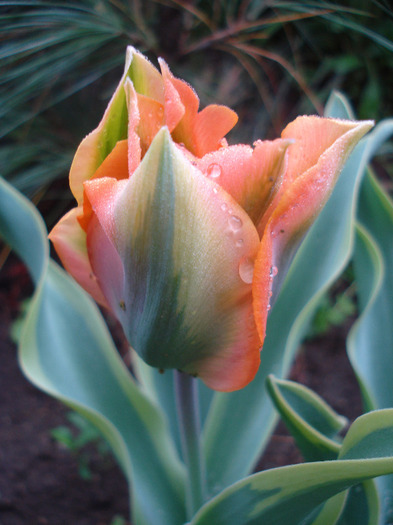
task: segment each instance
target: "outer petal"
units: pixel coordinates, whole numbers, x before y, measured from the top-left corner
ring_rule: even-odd
[[[106,300],[107,304],[111,305],[112,311],[120,320],[124,314],[124,268],[118,253],[113,245],[111,241],[105,233],[95,215],[93,217],[89,224],[86,241],[89,257],[94,274],[97,278],[97,282]]]
[[[279,189],[286,166],[286,149],[293,141],[285,139],[278,139],[274,141],[256,141],[254,149],[248,146],[240,145],[225,147],[206,155],[201,159],[196,161],[198,167],[209,177],[213,179],[235,199],[247,213],[257,226],[262,217]]]
[[[283,136],[291,135],[295,142],[289,149],[289,158],[287,171],[279,193],[274,200],[265,216],[265,226],[256,262],[253,285],[254,311],[261,339],[265,332],[267,312],[271,295],[276,295],[290,263],[306,231],[311,225],[327,200],[342,168],[351,151],[360,139],[373,125],[372,121],[359,122],[345,121],[315,117],[299,117],[284,130]]]
[[[86,234],[81,227],[77,219],[81,212],[81,208],[74,208],[63,217],[50,232],[49,237],[53,244],[67,272],[71,274],[76,281],[99,303],[104,306],[108,306],[93,271],[88,256],[86,244]]]
[[[251,293],[252,263],[259,245],[258,234],[249,217],[228,194],[212,181],[202,175],[173,144],[167,130],[158,133],[140,166],[127,183],[105,180],[86,182],[86,193],[105,233],[113,242],[124,265],[125,273],[125,314],[121,321],[130,342],[148,363],[159,368],[178,368],[190,373],[199,375],[211,387],[218,390],[233,390],[244,387],[254,376],[258,368],[260,342],[253,319]]]

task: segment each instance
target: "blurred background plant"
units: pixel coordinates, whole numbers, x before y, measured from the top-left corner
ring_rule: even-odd
[[[75,150],[83,137],[95,127],[121,74],[126,45],[132,44],[149,55],[154,63],[157,56],[164,56],[176,75],[189,81],[201,96],[202,105],[212,102],[227,104],[239,113],[241,123],[232,134],[233,140],[249,142],[261,137],[271,138],[278,135],[285,124],[298,113],[319,113],[332,89],[342,89],[354,104],[360,118],[379,118],[393,114],[393,99],[390,95],[390,85],[383,76],[393,67],[392,13],[388,0],[349,0],[345,2],[257,0],[86,0],[78,1],[4,0],[0,2],[1,60],[0,87],[0,163],[2,175],[40,204],[49,226],[61,215],[68,204],[69,194],[65,184],[52,182],[65,179]],[[383,153],[385,161],[393,154],[388,146]]]
[[[109,446],[95,426],[76,412],[72,411],[67,414],[67,424],[62,425],[52,429],[51,434],[52,438],[72,453],[76,457],[78,465],[78,471],[81,478],[89,481],[93,478],[92,467],[93,459],[98,457],[100,468],[104,468],[107,463],[111,464],[112,459]]]

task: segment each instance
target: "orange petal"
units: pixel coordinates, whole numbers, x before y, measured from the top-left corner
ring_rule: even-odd
[[[201,159],[194,159],[198,167],[209,177],[213,179],[230,194],[243,208],[257,226],[280,186],[286,165],[286,150],[291,141],[284,139],[278,139],[274,141],[256,141],[254,149],[249,146],[239,145],[225,147],[206,155]]]
[[[213,355],[200,363],[196,362],[191,369],[198,370],[198,374],[208,387],[214,390],[224,392],[229,392],[242,389],[253,380],[258,370],[260,363],[260,351],[264,341],[259,337],[254,317],[252,303],[245,300],[242,306],[238,305],[237,312],[237,316],[233,328],[234,333],[242,334],[242,337],[236,340],[234,344],[230,345],[215,355]]]
[[[164,83],[165,101],[164,107],[165,113],[165,121],[170,132],[172,132],[183,117],[185,112],[185,107],[181,100],[181,98],[172,81],[173,78],[166,63],[161,59],[159,59],[161,69],[163,76]]]
[[[338,176],[347,158],[358,141],[374,125],[370,121],[356,122],[314,117],[299,117],[285,129],[282,135],[288,137],[289,132],[296,142],[288,148],[289,157],[287,170],[281,187],[264,217],[265,225],[255,265],[253,287],[254,311],[260,336],[263,337],[266,323],[266,316],[271,294],[275,297],[284,278],[290,263],[305,233],[321,210],[331,193]]]
[[[109,238],[113,239],[115,228],[113,215],[115,203],[117,196],[122,190],[127,181],[117,181],[116,179],[105,177],[107,178],[94,179],[90,181],[86,181],[84,184],[85,195],[95,213],[99,217],[105,217],[105,232]]]
[[[112,151],[100,166],[90,180],[98,179],[106,177],[112,178],[117,180],[126,179],[129,177],[128,164],[128,144],[126,139],[117,143],[115,147]],[[84,231],[87,231],[88,225],[91,218],[92,210],[89,200],[86,198],[83,199],[83,213],[77,218]]]
[[[173,75],[165,61],[163,59],[159,59],[159,62],[164,82],[168,82],[172,84],[172,85],[179,95],[181,102],[183,105],[187,114],[194,116],[197,114],[199,106],[199,99],[196,93],[192,87],[186,82],[182,80],[177,78]]]
[[[155,136],[164,124],[164,108],[162,104],[150,98],[138,94],[137,96],[140,119],[137,131],[140,140],[142,157],[143,157]]]
[[[101,305],[107,306],[104,296],[95,276],[89,260],[86,245],[86,234],[79,225],[77,218],[81,212],[81,208],[74,208],[63,217],[50,232],[49,236],[62,263],[67,272],[71,274],[76,281]]]
[[[235,126],[238,120],[237,114],[232,110],[226,106],[214,105],[209,105],[196,115],[195,119],[193,132],[194,136],[194,150],[196,155],[200,157],[219,148],[221,139]]]
[[[171,130],[173,139],[177,142],[183,144],[190,151],[195,154],[195,144],[193,131],[195,118],[197,114],[199,106],[199,99],[192,87],[185,82],[174,77],[164,60],[160,59],[160,65],[164,81],[167,86],[171,85],[172,88],[167,87],[168,97],[171,104],[176,104],[173,108],[169,107],[170,123],[172,128],[177,119],[178,122],[174,129],[168,128]],[[173,89],[179,94],[177,98],[173,93]],[[182,110],[183,114],[181,120],[178,120]]]

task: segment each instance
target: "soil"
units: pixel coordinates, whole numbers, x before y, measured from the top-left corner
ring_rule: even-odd
[[[91,476],[90,480],[83,479],[79,472],[78,458],[51,436],[51,431],[58,426],[68,424],[67,409],[32,386],[23,376],[18,366],[16,348],[9,335],[10,325],[19,312],[21,300],[31,291],[31,285],[24,266],[11,257],[0,273],[0,341],[1,345],[0,394],[0,525],[110,525],[116,516],[128,518],[128,491],[125,479],[113,461],[106,455],[99,454],[94,447],[87,451]],[[301,349],[292,370],[292,379],[307,385],[316,391],[340,413],[352,420],[361,414],[361,404],[359,391],[345,352],[345,338],[348,326],[336,328],[326,336],[306,343]],[[258,467],[265,469],[302,461],[294,442],[280,423]]]

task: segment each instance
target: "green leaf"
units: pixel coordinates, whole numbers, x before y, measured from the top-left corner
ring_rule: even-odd
[[[362,484],[356,485],[350,488],[345,502],[345,506],[337,522],[337,525],[374,525],[378,523],[380,515],[379,512],[379,499],[376,487],[376,483],[383,478],[378,478],[380,479],[364,481]],[[322,521],[320,525],[325,525]]]
[[[346,505],[347,500],[349,492],[353,489],[349,489],[349,490],[341,492],[330,498],[324,503],[320,511],[316,513],[315,520],[312,516],[309,521],[311,525],[333,525],[337,524],[340,517],[343,509]]]
[[[335,413],[322,399],[309,389],[292,381],[278,380],[269,375],[267,386],[275,405],[297,443],[306,461],[337,459],[342,444],[332,438],[335,438],[338,432],[342,430],[346,422],[345,418]],[[321,525],[337,523],[343,525],[371,525],[376,524],[379,510],[378,497],[374,481],[367,481],[352,488],[346,493],[342,493],[327,501],[315,519],[311,521],[312,525]]]
[[[393,279],[391,270],[393,263],[393,204],[373,175],[369,173],[362,186],[359,208],[359,216],[362,226],[359,232],[354,258],[354,270],[358,288],[358,297],[360,316],[350,333],[347,342],[348,354],[359,381],[366,409],[393,407],[393,392],[391,380],[391,372],[393,364],[393,334],[391,322],[393,315]],[[381,502],[383,519],[387,522],[393,520],[393,504],[391,496],[393,492],[393,475],[378,480],[378,486]],[[393,125],[390,121],[384,124],[389,124],[390,132],[393,132]]]
[[[211,493],[215,493],[249,473],[258,458],[272,431],[276,418],[265,392],[266,377],[272,373],[280,379],[288,374],[300,341],[307,332],[309,324],[323,294],[343,271],[352,255],[354,218],[358,187],[368,158],[365,152],[367,137],[354,149],[327,204],[306,237],[295,258],[278,299],[269,316],[265,343],[261,355],[261,365],[255,380],[241,391],[228,394],[215,394],[205,427],[205,448]],[[332,112],[343,105],[337,97],[329,106]]]
[[[276,407],[295,440],[306,461],[316,461],[336,459],[340,449],[340,444],[336,437],[346,424],[347,420],[333,411],[317,394],[304,386],[291,381],[275,379],[271,374],[267,380],[268,391]]]
[[[317,523],[316,516],[320,511],[320,507],[326,500],[348,488],[368,479],[393,472],[393,409],[373,412],[360,417],[355,421],[344,440],[339,460],[316,462],[268,470],[251,476],[233,485],[204,505],[192,520],[191,525],[255,525],[266,523],[270,525],[293,525]]]
[[[393,366],[393,333],[391,323],[393,316],[393,277],[391,269],[393,265],[393,204],[374,177],[369,173],[362,186],[359,205],[359,219],[363,227],[354,256],[354,271],[358,286],[358,296],[361,315],[348,338],[348,352],[362,386],[367,409],[393,407],[393,391],[390,372]],[[390,130],[393,134],[393,120]]]
[[[185,520],[183,470],[175,451],[166,426],[158,409],[139,389],[117,352],[98,309],[80,287],[56,265],[48,260],[48,247],[45,228],[38,214],[32,205],[4,181],[0,181],[0,231],[6,240],[19,254],[28,266],[36,285],[36,290],[21,338],[19,357],[24,373],[37,387],[68,405],[95,424],[110,444],[132,488],[132,508],[135,521],[142,525],[183,524]]]

